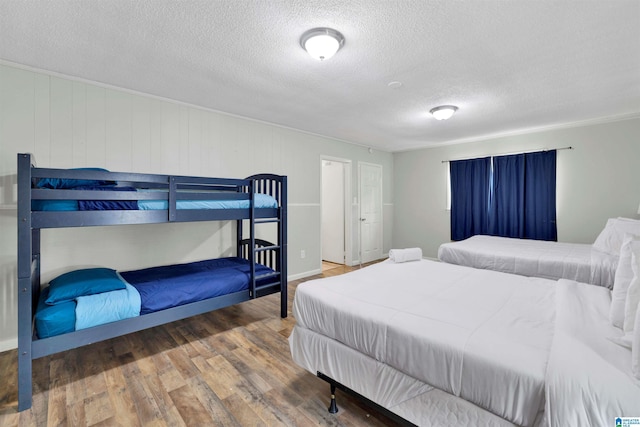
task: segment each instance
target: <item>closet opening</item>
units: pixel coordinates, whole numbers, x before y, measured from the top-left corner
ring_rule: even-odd
[[[351,242],[350,238],[351,228],[351,206],[349,202],[351,198],[350,180],[351,174],[351,161],[344,159],[322,157],[321,162],[321,264],[323,273],[347,265],[351,265]]]

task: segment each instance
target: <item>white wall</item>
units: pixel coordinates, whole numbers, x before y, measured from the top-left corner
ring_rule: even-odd
[[[33,152],[38,166],[60,168],[95,166],[117,171],[243,178],[254,173],[267,172],[289,175],[289,274],[293,278],[320,272],[320,157],[324,155],[382,164],[384,169],[384,201],[392,207],[391,193],[393,160],[391,153],[377,152],[369,153],[366,148],[290,129],[185,105],[152,97],[6,65],[0,64],[0,351],[15,347],[17,330],[16,265],[16,153]],[[42,258],[43,280],[47,280],[62,272],[82,266],[103,265],[122,270],[215,257],[231,253],[233,238],[232,223],[200,223],[141,225],[45,230],[42,237]],[[385,222],[385,253],[391,245],[391,215]],[[353,237],[353,260],[357,259],[359,238]],[[351,181],[357,195],[357,175]],[[304,260],[299,257],[302,248],[307,252]]]
[[[557,164],[557,216],[558,240],[566,242],[593,243],[609,217],[625,216],[636,219],[640,196],[640,118],[621,121],[568,128],[493,139],[480,142],[456,145],[398,153],[394,154],[394,201],[395,213],[392,242],[394,247],[422,247],[425,256],[436,257],[439,245],[450,240],[450,217],[446,207],[446,197],[448,164],[441,161],[505,153],[572,146],[573,150],[558,151]]]

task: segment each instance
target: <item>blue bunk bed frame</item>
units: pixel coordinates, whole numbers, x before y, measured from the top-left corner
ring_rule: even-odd
[[[18,411],[29,409],[32,404],[32,363],[34,359],[127,334],[222,308],[253,299],[279,292],[281,300],[281,318],[287,318],[287,176],[267,174],[254,175],[244,179],[212,178],[113,172],[91,170],[34,168],[31,154],[18,154],[18,396]],[[52,228],[222,220],[236,220],[237,256],[247,259],[251,266],[249,289],[148,314],[48,338],[38,339],[34,326],[34,315],[41,287],[40,274],[40,247],[41,229]],[[58,211],[32,211],[32,200],[125,200],[159,199],[158,192],[100,191],[65,189],[34,189],[33,182],[42,178],[116,181],[120,184],[166,191],[164,197],[168,202],[168,210]],[[249,200],[249,209],[177,209],[179,200]],[[262,223],[277,223],[277,240],[276,244],[255,238],[255,226]],[[278,208],[254,208],[255,193],[269,194],[277,200]],[[254,273],[256,261],[276,271],[269,275],[269,284],[257,286],[255,280],[265,278]],[[248,238],[243,238],[243,220],[248,220]]]

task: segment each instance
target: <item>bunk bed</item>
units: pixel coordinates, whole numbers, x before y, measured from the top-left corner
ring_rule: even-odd
[[[640,407],[640,374],[634,350],[615,342],[625,333],[608,321],[612,293],[606,288],[564,279],[553,281],[420,259],[415,261],[399,263],[389,260],[338,276],[309,281],[297,286],[292,310],[296,323],[288,341],[294,362],[330,384],[331,398],[329,412],[338,412],[335,397],[336,388],[360,398],[402,425],[458,425],[527,426],[606,425],[616,417],[634,417]],[[636,317],[636,327],[640,326],[640,317]],[[640,330],[634,331],[637,340]]]
[[[31,154],[18,154],[18,411],[32,407],[32,361],[38,358],[200,314],[271,294],[280,293],[281,318],[287,317],[287,176],[261,174],[242,179],[215,178],[112,172],[101,169],[56,169],[35,167]],[[50,332],[46,325],[39,323],[35,317],[41,307],[48,307],[51,286],[41,283],[41,230],[52,228],[179,222],[192,221],[236,221],[236,256],[129,272],[116,272],[107,268],[84,270],[66,273],[94,278],[101,273],[124,281],[117,290],[135,288],[141,302],[136,313],[123,319],[101,324],[92,319],[86,328]],[[185,281],[197,295],[169,305],[165,302],[173,298],[153,299],[159,291],[178,286],[176,282],[185,272],[196,275]],[[277,242],[273,243],[256,237],[256,225],[268,223],[276,225]],[[201,292],[211,282],[222,283],[224,289],[217,288]],[[71,293],[77,291],[77,282],[70,282]],[[170,283],[157,281],[170,276]],[[110,291],[95,295],[109,295]],[[42,328],[39,335],[37,325]]]

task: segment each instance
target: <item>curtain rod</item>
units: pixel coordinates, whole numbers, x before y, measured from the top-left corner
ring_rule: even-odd
[[[535,152],[546,151],[557,150],[555,151],[564,150],[572,150],[573,148],[571,145],[566,147],[546,149],[537,149],[533,150],[516,152],[504,153],[500,153],[488,155],[473,157],[446,160],[442,160],[441,163],[447,163],[452,161],[463,160],[467,160],[476,158],[487,157],[501,156],[506,155],[523,154]]]

